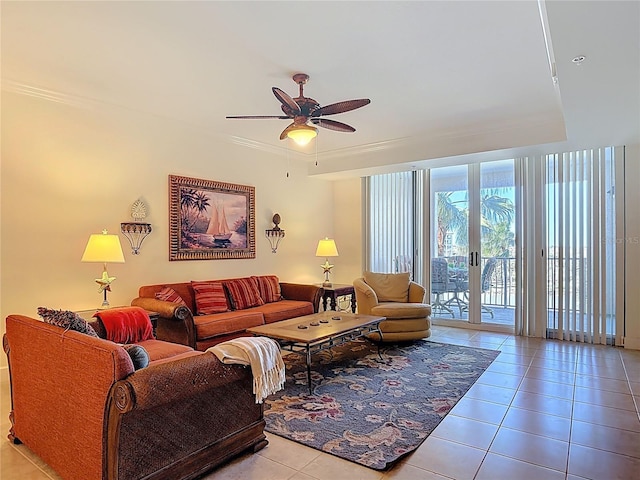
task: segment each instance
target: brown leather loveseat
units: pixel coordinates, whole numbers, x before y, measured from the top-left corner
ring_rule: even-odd
[[[10,440],[24,444],[47,463],[64,479],[79,480],[193,479],[246,450],[258,450],[265,446],[263,406],[254,402],[251,368],[236,365],[224,365],[211,353],[195,351],[189,347],[151,339],[138,342],[148,353],[149,365],[135,371],[132,359],[122,346],[107,340],[20,315],[9,315],[3,345],[8,358],[11,387]]]
[[[252,327],[318,312],[319,305],[323,292],[322,288],[308,284],[281,283],[274,275],[230,279],[146,285],[139,288],[139,296],[133,300],[131,304],[159,314],[157,322],[157,338],[163,340],[187,345],[201,352],[218,343],[246,335],[245,330]],[[196,289],[204,284],[215,284],[225,297],[221,301],[223,306],[215,313],[200,314]],[[253,298],[257,301],[249,303],[249,307],[240,304],[239,297],[234,300],[233,293],[238,293],[233,287],[237,282],[256,290]],[[171,301],[157,299],[168,291]]]

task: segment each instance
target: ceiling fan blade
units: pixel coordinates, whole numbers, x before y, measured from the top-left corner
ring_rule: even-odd
[[[316,125],[329,129],[342,132],[348,132],[350,133],[355,132],[355,128],[352,127],[344,123],[335,121],[334,120],[326,119],[312,118],[311,122]]]
[[[301,111],[300,106],[296,103],[294,99],[280,89],[276,87],[272,87],[272,90],[277,99],[285,106],[292,110],[293,116],[297,115],[301,115]]]
[[[280,115],[282,116],[226,116],[227,119],[290,119],[291,117]]]
[[[290,130],[295,126],[295,122],[293,123],[292,123],[284,129],[280,135],[280,140],[283,140],[287,138],[287,135]]]
[[[323,115],[329,115],[347,112],[367,105],[370,103],[370,99],[358,99],[354,100],[350,100],[336,103],[324,106],[314,111],[312,114],[313,117],[317,117]]]

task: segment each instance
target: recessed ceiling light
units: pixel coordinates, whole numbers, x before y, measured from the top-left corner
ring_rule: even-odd
[[[582,55],[578,55],[572,59],[572,62],[577,65],[579,65],[583,63],[586,58],[586,56]]]

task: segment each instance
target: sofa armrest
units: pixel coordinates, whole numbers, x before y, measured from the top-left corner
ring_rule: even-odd
[[[321,299],[324,291],[322,288],[315,285],[307,284],[280,283],[282,296],[286,299],[291,300],[307,301],[313,304],[314,313],[318,312]]]
[[[366,283],[365,283],[363,278],[359,278],[354,280],[353,284],[356,296],[356,301],[359,314],[370,314],[372,308],[379,304],[376,292]]]
[[[420,285],[415,282],[411,281],[409,285],[408,298],[409,303],[425,303],[425,297],[426,291],[425,287]]]
[[[134,306],[138,306],[146,310],[156,312],[161,316],[167,318],[174,318],[178,320],[184,320],[188,314],[189,309],[183,305],[147,297],[139,297],[132,300],[131,305]]]
[[[156,331],[156,338],[159,340],[183,344],[195,349],[196,347],[196,331],[192,313],[188,307],[170,302],[147,297],[137,297],[131,301],[131,306],[138,306],[146,310],[156,312],[159,314]]]
[[[203,352],[175,360],[156,364],[139,370],[114,384],[110,394],[112,407],[121,413],[125,413],[134,409],[143,410],[154,408],[166,404],[183,400],[187,401],[191,397],[242,379],[252,382],[250,369],[240,365],[224,365],[214,354]]]

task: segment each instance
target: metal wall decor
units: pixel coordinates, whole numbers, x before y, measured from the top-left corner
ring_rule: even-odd
[[[138,199],[132,204],[131,213],[134,222],[125,222],[121,223],[121,231],[128,240],[132,249],[132,254],[138,255],[143,241],[152,232],[152,228],[151,224],[143,222],[147,214],[147,210],[146,206],[142,200]]]
[[[273,228],[265,230],[265,235],[269,242],[272,250],[272,253],[276,253],[281,239],[285,237],[285,231],[278,226],[281,221],[281,216],[276,212],[273,216],[272,220],[274,224]]]

